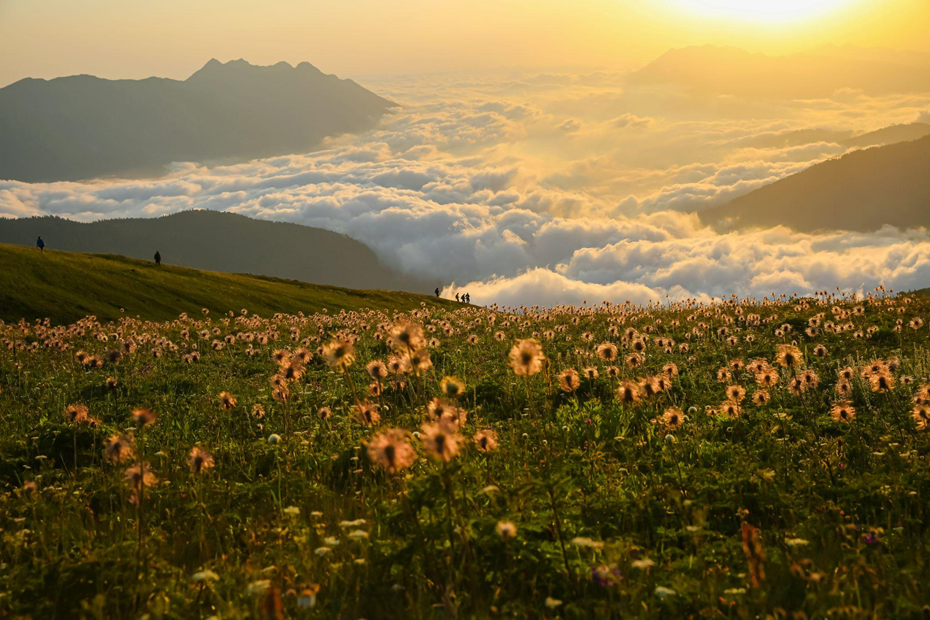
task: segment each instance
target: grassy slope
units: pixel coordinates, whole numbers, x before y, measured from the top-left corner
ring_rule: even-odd
[[[118,256],[47,251],[41,255],[37,249],[0,244],[0,318],[7,322],[48,317],[55,323],[72,322],[91,313],[101,320],[115,319],[126,315],[155,320],[169,320],[184,312],[198,314],[203,307],[215,312],[238,311],[243,308],[263,316],[279,312],[289,313],[362,308],[408,310],[420,306],[421,302],[446,304],[453,303],[424,296],[401,292],[352,290],[260,276],[218,273],[170,266],[156,267],[152,263]]]

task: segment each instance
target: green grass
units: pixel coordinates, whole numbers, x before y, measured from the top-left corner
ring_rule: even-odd
[[[401,292],[353,290],[260,276],[218,273],[164,265],[159,269],[152,263],[119,256],[48,251],[41,253],[36,249],[4,244],[0,244],[0,319],[9,322],[49,318],[55,324],[73,322],[86,315],[96,316],[100,321],[117,319],[122,316],[139,317],[146,320],[170,320],[182,313],[199,314],[204,307],[218,314],[247,308],[252,312],[265,316],[279,312],[288,313],[370,309],[403,311],[420,307],[421,303],[447,305],[452,303],[431,297]]]
[[[930,593],[930,431],[918,405],[930,396],[930,298],[897,298],[852,302],[840,298],[662,308],[569,308],[529,315],[510,315],[476,307],[429,307],[401,318],[378,312],[276,317],[193,315],[185,319],[152,324],[126,317],[112,324],[83,320],[78,326],[0,325],[0,617],[175,618],[608,618],[844,618],[923,618]],[[431,362],[375,384],[366,364],[412,357],[395,331],[402,319],[423,325],[423,337],[406,339]],[[537,338],[549,365],[533,376],[515,375],[509,355],[518,339]],[[345,372],[327,365],[325,344],[338,339],[354,342],[355,357]],[[417,457],[398,471],[386,471],[377,441],[392,429],[396,454]],[[670,382],[663,390],[628,403],[616,395],[622,385],[645,385],[661,374]],[[778,382],[767,389],[746,365],[758,360],[778,371]],[[188,461],[194,447],[213,453],[214,467],[195,474]],[[135,449],[117,462],[103,446],[120,434]],[[144,462],[154,477],[140,490],[126,474]],[[69,421],[63,413],[73,403],[86,406],[93,423]],[[560,373],[573,369],[583,375],[573,392],[560,389]],[[455,398],[443,394],[443,377],[458,376],[466,386]],[[363,404],[379,404],[380,420],[371,425],[355,414]],[[482,453],[475,438],[489,430],[496,434],[497,449]],[[832,409],[843,400],[856,410],[851,421],[837,420]],[[737,386],[746,392],[738,411],[727,412],[729,393]],[[618,359],[604,359],[595,349],[602,342],[618,346]],[[158,414],[145,426],[131,413],[142,406]],[[430,437],[439,427],[444,431],[443,460]],[[673,407],[685,414],[680,427],[663,420]],[[283,348],[302,361],[280,364],[274,354]],[[796,367],[778,354],[797,342]],[[847,395],[836,390],[846,367],[852,375]],[[437,399],[457,416],[434,419]],[[802,391],[788,386],[800,377],[812,378]],[[86,354],[101,359],[101,365],[80,362]],[[639,364],[627,361],[643,343]]]

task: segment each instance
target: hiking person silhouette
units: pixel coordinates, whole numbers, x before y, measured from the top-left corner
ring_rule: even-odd
[[[466,293],[463,298],[465,302],[466,303],[470,303],[470,295],[467,293]]]
[[[440,289],[437,287],[435,290],[435,296],[438,298],[440,295]]]
[[[160,267],[161,263],[161,256],[159,251],[156,251],[155,255],[154,256],[155,263],[157,267]]]
[[[45,243],[41,236],[39,236],[35,245],[39,248],[41,253],[44,253]]]
[[[457,293],[456,292],[455,297],[456,301],[458,302],[460,301],[459,294]]]

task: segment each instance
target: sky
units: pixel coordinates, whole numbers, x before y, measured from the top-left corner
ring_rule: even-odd
[[[89,73],[111,78],[186,77],[210,59],[244,58],[256,64],[309,61],[401,104],[372,131],[329,139],[317,149],[242,163],[174,162],[159,177],[34,184],[0,180],[0,218],[52,214],[83,221],[114,217],[151,217],[193,208],[227,210],[262,219],[293,222],[344,233],[368,245],[393,268],[442,282],[445,297],[468,291],[474,303],[516,305],[613,302],[805,293],[823,290],[866,292],[879,285],[904,291],[930,285],[930,234],[924,229],[801,233],[784,228],[725,232],[701,224],[700,213],[850,150],[844,139],[899,123],[930,122],[930,93],[908,88],[912,74],[930,68],[930,3],[926,0],[649,0],[533,0],[276,1],[0,0],[0,85],[20,78]],[[639,81],[630,73],[673,48],[707,44],[783,56],[816,50],[816,55],[777,60],[778,70],[794,76],[823,63],[823,79],[773,84],[761,73],[756,84],[720,79],[733,65],[751,69],[759,59],[724,50],[706,73],[659,86]],[[829,80],[848,66],[861,78],[869,61],[897,65],[896,88],[853,87]]]
[[[352,77],[480,70],[504,67],[578,67],[620,70],[640,66],[671,48],[708,43],[737,46],[755,52],[786,54],[826,44],[888,47],[930,52],[930,2],[923,0],[292,0],[0,0],[0,86],[29,76],[46,78],[83,73],[112,78],[170,77],[184,79],[213,56],[224,61],[242,57],[256,64],[309,61],[326,71]]]

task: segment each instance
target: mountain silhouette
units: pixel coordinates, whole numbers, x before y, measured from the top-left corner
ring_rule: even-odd
[[[766,227],[784,225],[802,231],[833,229],[869,231],[889,225],[901,228],[930,227],[930,135],[921,139],[859,150],[818,164],[740,197],[721,207],[711,209],[701,214],[702,220],[722,228]]]
[[[381,263],[372,250],[365,245],[344,235],[302,225],[261,220],[227,212],[193,210],[155,218],[114,219],[83,223],[50,216],[0,220],[0,243],[34,246],[40,235],[47,243],[47,250],[115,254],[151,261],[157,250],[165,264],[230,273],[244,273],[297,280],[310,283],[355,288],[405,290],[427,293],[435,287],[398,273]]]
[[[753,98],[803,98],[828,97],[843,89],[857,89],[874,94],[930,91],[930,55],[916,54],[905,56],[881,50],[824,47],[807,52],[781,56],[773,56],[748,52],[739,48],[704,45],[670,50],[628,77],[630,84],[642,85],[677,84],[703,93]],[[855,63],[848,61],[853,51],[857,51]]]
[[[109,80],[83,75],[46,80],[26,78],[0,90],[0,179],[38,182],[85,179],[102,176],[157,173],[169,162],[247,159],[310,150],[327,136],[370,129],[393,104],[353,82],[325,74],[307,62],[293,67],[284,62],[263,68],[241,60],[222,63],[213,59],[185,81],[160,78],[137,80]]]

